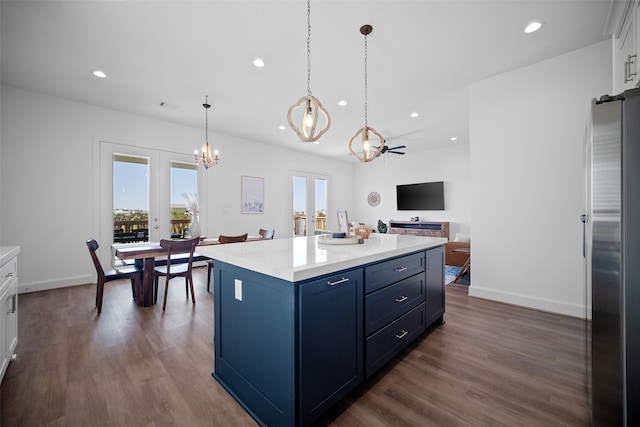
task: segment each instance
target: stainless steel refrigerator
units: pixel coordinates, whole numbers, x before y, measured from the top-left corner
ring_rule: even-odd
[[[587,140],[587,220],[589,232],[586,241],[587,266],[587,286],[591,288],[592,321],[591,328],[591,373],[592,413],[594,426],[640,426],[640,89],[633,89],[616,96],[604,96],[592,102],[590,131]]]

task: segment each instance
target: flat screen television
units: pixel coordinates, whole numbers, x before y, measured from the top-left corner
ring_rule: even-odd
[[[397,210],[444,210],[444,184],[441,180],[440,182],[433,182],[398,185],[396,186],[397,194]]]

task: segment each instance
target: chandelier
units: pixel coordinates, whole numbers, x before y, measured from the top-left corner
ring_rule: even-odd
[[[383,150],[385,142],[384,138],[373,128],[368,126],[368,118],[367,114],[368,100],[367,91],[368,87],[367,78],[367,36],[371,33],[373,29],[371,25],[364,25],[360,28],[360,32],[364,37],[364,90],[365,94],[364,111],[365,126],[359,129],[349,142],[349,148],[352,154],[362,162],[370,162],[380,155]],[[372,143],[370,137],[379,141]],[[359,138],[359,142],[353,143]]]
[[[311,76],[310,57],[310,41],[311,35],[310,12],[310,0],[307,0],[307,24],[308,28],[307,43],[307,96],[303,96],[289,108],[287,116],[288,122],[290,126],[296,133],[301,140],[307,142],[316,142],[324,133],[328,132],[331,122],[329,114],[316,97],[312,96],[310,85]],[[319,128],[318,125],[321,120],[324,127]],[[300,127],[296,126],[295,122],[300,123]]]
[[[206,94],[205,103],[201,105],[205,108],[205,142],[203,143],[202,150],[201,154],[198,154],[198,150],[195,150],[195,161],[197,164],[201,164],[207,169],[217,164],[220,160],[217,149],[215,150],[212,157],[212,151],[210,145],[208,141],[208,110],[211,106],[208,103],[208,97]]]

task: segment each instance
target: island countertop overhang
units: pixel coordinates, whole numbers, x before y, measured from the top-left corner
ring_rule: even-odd
[[[202,255],[243,268],[288,281],[297,282],[402,255],[444,245],[448,240],[443,238],[373,233],[363,244],[333,245],[318,243],[319,236],[298,237],[199,247],[195,250]]]

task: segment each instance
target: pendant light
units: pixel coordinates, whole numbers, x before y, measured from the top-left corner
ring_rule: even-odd
[[[210,145],[208,141],[208,110],[211,106],[208,103],[208,96],[206,96],[204,105],[202,104],[205,109],[205,141],[202,148],[202,153],[198,155],[198,150],[195,150],[195,160],[197,164],[201,164],[207,169],[215,165],[220,161],[218,153],[216,149],[213,156]]]
[[[361,162],[370,162],[380,155],[383,150],[385,142],[384,138],[373,128],[368,126],[368,119],[367,115],[368,99],[367,91],[368,87],[367,78],[367,36],[371,33],[373,29],[371,25],[364,25],[360,28],[360,32],[364,37],[364,49],[365,53],[364,60],[364,85],[365,93],[364,112],[365,126],[358,130],[349,143],[349,149]],[[359,142],[355,144],[356,146],[354,150],[354,142],[359,138]],[[369,138],[373,138],[378,141],[373,141]]]
[[[329,114],[316,97],[312,96],[310,85],[311,76],[310,57],[310,39],[311,35],[310,12],[310,0],[307,0],[307,22],[308,26],[307,47],[307,96],[302,97],[289,108],[287,116],[289,125],[296,133],[301,140],[305,142],[317,142],[322,135],[327,132],[330,126],[331,122]],[[319,127],[319,121],[323,122],[324,127]],[[296,126],[295,122],[300,123],[300,127]]]

